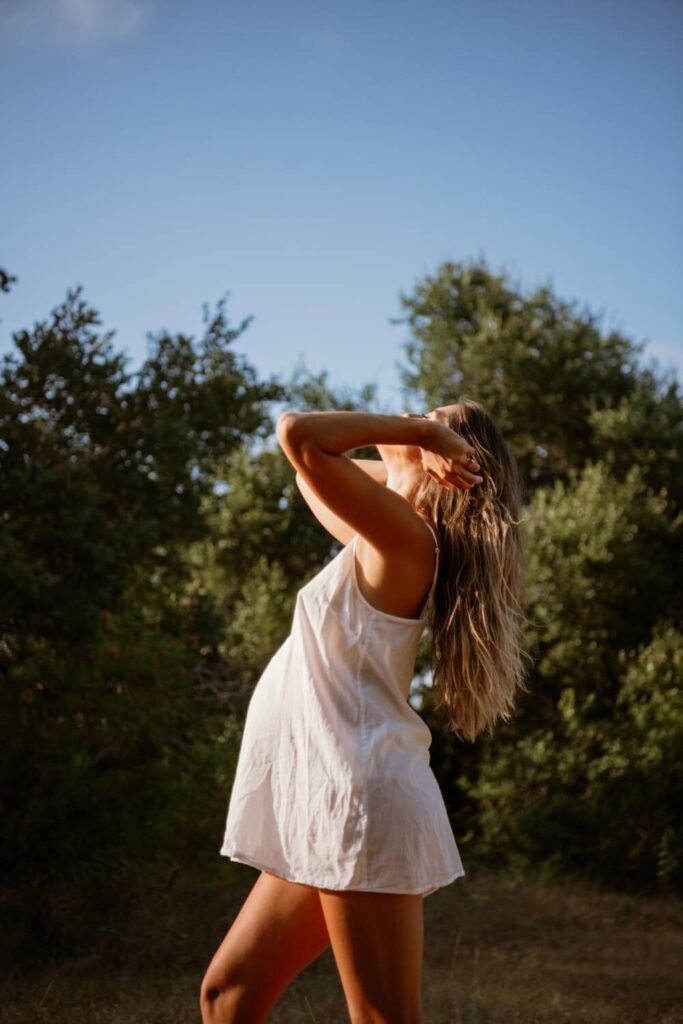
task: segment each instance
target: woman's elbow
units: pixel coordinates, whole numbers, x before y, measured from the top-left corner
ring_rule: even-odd
[[[289,431],[298,414],[295,411],[285,410],[278,417],[276,423],[276,435],[279,440],[281,435]]]
[[[295,469],[308,468],[317,453],[317,447],[300,427],[302,418],[300,413],[289,411],[285,411],[279,415],[276,424],[276,432],[278,441],[283,451]]]

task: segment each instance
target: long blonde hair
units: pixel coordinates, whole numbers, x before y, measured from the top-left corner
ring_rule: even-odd
[[[523,626],[527,620],[522,607],[525,563],[519,529],[523,482],[516,462],[498,426],[479,403],[463,396],[449,414],[448,425],[475,447],[483,481],[468,489],[450,489],[426,474],[414,497],[416,509],[430,517],[439,535],[440,563],[429,618],[431,633],[431,664],[438,707],[446,706],[450,728],[458,736],[473,742],[482,730],[491,733],[497,720],[509,721],[518,691],[528,689],[524,682],[526,660],[531,660],[525,648]]]

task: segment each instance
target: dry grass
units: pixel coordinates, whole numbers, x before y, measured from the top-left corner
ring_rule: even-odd
[[[683,906],[678,898],[639,898],[594,892],[588,888],[533,885],[471,867],[468,874],[425,900],[424,1006],[427,1024],[651,1024],[683,1024],[681,969],[683,962]],[[257,874],[231,864],[226,872],[232,883],[225,891],[203,890],[186,884],[155,907],[147,906],[120,933],[99,935],[90,955],[64,966],[47,966],[31,973],[5,972],[0,1020],[9,1024],[188,1024],[199,1021],[198,990],[204,970]],[[345,1003],[330,949],[295,980],[270,1018],[272,1024],[346,1024]]]

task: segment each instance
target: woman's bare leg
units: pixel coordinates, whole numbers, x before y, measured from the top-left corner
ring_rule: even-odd
[[[289,882],[262,871],[209,965],[201,985],[200,1002],[202,1022],[209,1024],[260,1024],[290,982],[311,962],[329,946],[330,942],[317,889],[297,883]]]
[[[343,987],[352,1024],[424,1024],[421,1003],[421,984],[424,935],[423,922],[423,896],[417,895],[393,894],[319,889],[320,900],[336,963]]]

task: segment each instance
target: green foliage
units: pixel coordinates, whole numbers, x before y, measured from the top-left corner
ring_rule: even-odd
[[[477,801],[482,850],[503,862],[514,853],[515,858],[552,875],[570,872],[618,887],[677,887],[683,883],[681,804],[683,794],[683,640],[680,629],[665,621],[655,628],[651,642],[639,645],[638,651],[620,652],[621,682],[610,716],[598,710],[599,693],[587,691],[581,696],[571,685],[563,688],[556,703],[557,715],[552,728],[524,728],[516,741],[509,737],[490,745],[470,794]]]
[[[213,712],[203,716],[193,689],[193,653],[184,636],[173,637],[135,599],[115,615],[103,613],[97,637],[86,646],[56,649],[49,641],[30,639],[0,690],[0,718],[3,734],[0,762],[3,790],[0,872],[4,883],[3,934],[23,955],[78,943],[130,893],[145,885],[163,886],[194,835],[204,836],[213,803],[209,794],[224,794],[230,778],[214,764],[210,772],[205,747],[216,744],[222,733],[238,735],[236,719],[221,719]],[[220,826],[214,813],[212,822],[215,836]]]
[[[568,483],[558,480],[554,485],[537,491],[525,512],[524,542],[528,557],[528,605],[536,627],[536,670],[540,678],[557,693],[564,686],[595,690],[611,710],[617,680],[619,652],[645,642],[658,619],[670,613],[682,613],[679,579],[674,567],[683,554],[683,516],[669,518],[666,490],[655,494],[646,483],[643,468],[633,464],[622,482],[617,481],[604,463],[588,463],[581,472],[570,470]]]
[[[133,573],[144,568],[170,590],[186,579],[183,548],[207,533],[200,502],[212,486],[211,468],[238,446],[245,435],[267,436],[273,428],[263,404],[283,396],[279,385],[257,383],[253,369],[229,349],[241,332],[228,327],[221,302],[198,347],[185,336],[158,335],[133,387],[122,355],[115,354],[110,343],[113,331],[100,336],[91,328],[99,322],[98,314],[79,299],[80,288],[68,293],[67,301],[52,312],[52,321],[14,335],[21,359],[11,354],[4,359],[0,397],[0,500],[4,516],[0,555],[0,610],[4,629],[16,634],[34,634],[78,641],[93,633],[99,608],[118,608]]]
[[[163,884],[177,860],[216,846],[240,725],[203,682],[225,635],[214,595],[196,586],[188,550],[211,530],[204,506],[215,485],[217,469],[250,438],[266,437],[273,431],[267,405],[284,394],[279,384],[258,381],[252,368],[229,348],[242,331],[228,327],[221,302],[198,345],[184,336],[159,335],[135,382],[110,344],[111,333],[97,334],[98,314],[80,300],[78,288],[53,312],[51,321],[14,335],[19,354],[4,357],[0,401],[0,498],[4,528],[0,536],[0,780],[0,864],[3,881],[3,922],[23,952],[84,939],[98,914],[115,908],[132,885]]]
[[[677,380],[659,379],[649,368],[640,370],[636,389],[613,406],[592,410],[589,420],[601,458],[609,467],[612,474],[619,480],[624,479],[633,465],[638,465],[649,484],[658,492],[665,490],[668,497],[667,515],[674,515],[683,505],[683,418],[681,412],[681,397]]]
[[[11,289],[11,285],[17,282],[17,277],[8,273],[4,268],[0,268],[0,292],[8,293]]]

